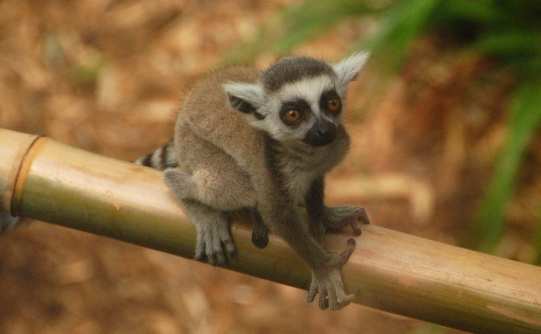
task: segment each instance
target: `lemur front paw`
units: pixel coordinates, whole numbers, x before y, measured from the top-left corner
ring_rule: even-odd
[[[333,231],[339,230],[345,226],[350,225],[355,235],[361,235],[361,230],[358,223],[365,224],[369,224],[370,220],[364,208],[355,206],[345,205],[347,206],[335,207],[327,207],[325,213],[326,218],[324,224],[327,229]]]
[[[312,269],[312,281],[308,292],[307,301],[311,303],[315,298],[316,294],[319,294],[319,308],[323,310],[329,308],[334,311],[349,305],[356,295],[352,294],[346,294],[341,273],[342,266],[347,262],[355,247],[355,240],[349,239],[345,250],[339,253],[330,254],[330,259],[324,268],[316,269]]]
[[[236,247],[229,230],[225,224],[214,224],[202,224],[196,227],[197,229],[197,238],[195,256],[195,260],[202,261],[206,261],[210,264],[222,267],[226,267],[231,259],[236,258]]]

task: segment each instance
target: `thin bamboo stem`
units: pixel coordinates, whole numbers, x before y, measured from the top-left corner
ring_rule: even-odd
[[[356,239],[357,248],[343,269],[343,275],[349,292],[358,289],[355,303],[402,315],[468,331],[483,333],[541,333],[541,268],[488,255],[416,237],[375,226],[364,226],[362,235]],[[161,174],[157,171],[82,151],[47,139],[0,129],[0,208],[7,212],[117,239],[189,258],[194,256],[195,231],[161,180]],[[276,282],[304,289],[309,286],[310,274],[306,266],[281,239],[271,236],[268,247],[262,250],[255,248],[251,243],[250,225],[234,222],[233,233],[238,249],[238,256],[230,269]],[[330,250],[341,250],[351,235],[347,230],[344,235],[334,234],[325,237],[326,248]]]

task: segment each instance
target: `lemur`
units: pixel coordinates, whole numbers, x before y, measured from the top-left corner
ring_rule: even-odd
[[[362,52],[352,55],[335,64],[309,57],[284,57],[264,71],[249,67],[236,67],[214,72],[196,83],[187,94],[176,121],[174,137],[169,143],[149,155],[139,158],[136,163],[164,170],[163,179],[187,214],[197,232],[195,259],[206,260],[211,264],[225,266],[236,253],[236,248],[230,232],[230,213],[248,208],[252,213],[254,223],[252,240],[255,245],[262,248],[267,245],[269,231],[283,238],[310,267],[313,276],[306,301],[311,302],[319,292],[319,308],[341,309],[352,301],[355,296],[344,291],[341,269],[355,249],[355,241],[349,238],[346,248],[341,253],[328,253],[320,243],[326,230],[337,230],[349,224],[356,235],[361,234],[358,223],[369,224],[369,218],[364,208],[352,206],[328,207],[324,205],[324,176],[345,157],[350,145],[350,137],[341,123],[347,86],[356,77],[368,58],[368,53]],[[306,207],[308,219],[302,215],[299,206]]]

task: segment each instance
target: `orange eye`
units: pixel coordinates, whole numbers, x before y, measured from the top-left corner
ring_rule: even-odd
[[[283,117],[284,117],[285,120],[290,123],[294,123],[298,121],[301,117],[301,113],[297,110],[293,109],[286,111]]]
[[[332,112],[336,112],[340,110],[341,106],[341,102],[339,98],[332,98],[334,99],[330,99],[327,103],[327,106],[328,110]]]

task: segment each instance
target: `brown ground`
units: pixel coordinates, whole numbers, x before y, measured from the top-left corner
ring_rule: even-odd
[[[7,0],[0,2],[0,127],[45,135],[64,143],[128,161],[161,145],[172,135],[173,110],[193,81],[220,61],[228,47],[253,33],[258,25],[295,0],[227,0],[219,1],[157,0],[153,1],[133,0],[55,1]],[[339,312],[323,312],[304,302],[305,292],[142,248],[40,222],[33,223],[0,237],[0,333],[227,333],[278,332],[363,333],[456,332],[354,305]],[[399,77],[377,87],[378,69],[373,64],[350,90],[347,114],[354,144],[347,160],[331,175],[329,199],[335,203],[349,202],[363,204],[371,214],[373,223],[455,245],[463,237],[479,202],[498,148],[504,139],[503,115],[514,80],[493,69],[487,60],[457,55],[455,47],[434,37],[419,42]],[[537,218],[541,182],[533,167],[521,174],[522,185],[516,199],[509,208],[512,225],[498,250],[500,255],[524,261],[532,260],[532,246],[522,237],[528,234]],[[365,22],[347,22],[294,52],[320,56],[333,61],[347,53],[347,47],[371,26]],[[541,142],[537,141],[528,156],[528,166],[539,166]],[[263,67],[278,56],[266,54],[255,61]]]

